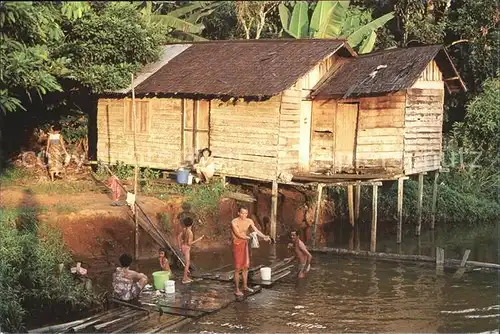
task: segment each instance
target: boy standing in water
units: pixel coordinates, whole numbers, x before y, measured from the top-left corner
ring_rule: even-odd
[[[180,248],[184,256],[185,261],[184,274],[182,281],[182,283],[186,284],[192,282],[188,275],[190,273],[189,269],[190,265],[190,250],[192,245],[198,242],[204,238],[204,235],[197,239],[193,241],[194,237],[191,227],[193,224],[193,218],[187,217],[182,220],[184,227],[182,231],[178,236],[177,240]]]
[[[299,260],[298,273],[298,278],[305,278],[306,274],[310,269],[310,264],[312,259],[312,255],[310,253],[307,249],[305,245],[300,239],[298,235],[297,231],[293,231],[289,234],[291,235],[292,243],[288,245],[288,248],[292,248],[295,253],[294,258],[297,258]]]

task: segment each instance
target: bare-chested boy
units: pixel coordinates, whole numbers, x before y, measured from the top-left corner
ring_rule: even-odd
[[[298,278],[305,278],[306,274],[310,269],[310,264],[312,259],[312,255],[310,253],[307,249],[305,245],[300,239],[298,235],[297,231],[290,232],[292,243],[288,247],[293,249],[295,254],[293,258],[297,258],[299,262],[298,271]]]
[[[239,288],[240,271],[242,272],[243,280],[243,290],[246,291],[253,292],[253,290],[248,287],[247,283],[249,263],[248,242],[250,238],[248,235],[250,228],[266,241],[271,241],[270,237],[265,235],[257,229],[254,223],[251,219],[247,218],[248,214],[248,209],[241,207],[238,212],[238,218],[233,219],[231,223],[232,230],[234,267],[235,267],[234,277],[235,285],[235,296],[241,296],[243,295]]]

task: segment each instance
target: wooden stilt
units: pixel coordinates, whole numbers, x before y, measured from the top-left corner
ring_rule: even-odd
[[[433,190],[432,199],[432,204],[431,215],[432,213],[431,222],[431,229],[434,229],[435,227],[435,219],[436,209],[437,199],[438,183],[439,171],[435,171],[434,176]]]
[[[135,235],[134,240],[135,241],[134,254],[135,260],[138,260],[139,258],[139,224],[138,219],[139,219],[138,215],[138,211],[135,207],[134,214],[135,231]]]
[[[312,246],[314,247],[316,244],[316,236],[317,228],[319,220],[321,206],[322,192],[323,188],[323,184],[319,183],[317,187],[317,198],[316,207],[312,232]]]
[[[418,199],[417,206],[417,224],[415,234],[416,236],[420,236],[421,232],[422,213],[423,193],[423,183],[424,173],[420,173],[418,176],[418,196],[417,201]]]
[[[270,229],[270,237],[276,240],[276,232],[277,220],[278,198],[278,184],[276,180],[275,179],[272,183],[271,205]]]
[[[355,203],[354,201],[355,209],[354,207],[355,215],[355,223],[357,226],[359,219],[360,213],[360,209],[361,191],[361,185],[359,182],[355,187]]]
[[[372,212],[371,233],[370,251],[375,253],[376,249],[376,245],[377,227],[377,217],[378,195],[378,187],[377,185],[373,185],[372,207]]]
[[[465,267],[469,256],[472,250],[466,249],[463,256],[459,269],[457,270],[453,276],[453,278],[458,279],[462,277],[465,272],[466,268]]]
[[[397,208],[397,214],[398,218],[397,227],[397,244],[400,244],[402,240],[402,231],[403,209],[403,198],[404,182],[404,178],[399,178],[398,181],[398,187]]]
[[[436,273],[439,275],[443,275],[444,273],[444,249],[439,247],[436,247]]]
[[[354,215],[354,202],[353,189],[353,185],[349,185],[347,186],[348,190],[348,207],[349,217],[349,221],[352,227],[354,227],[355,218]]]

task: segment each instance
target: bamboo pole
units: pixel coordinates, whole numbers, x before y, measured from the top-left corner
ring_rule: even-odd
[[[316,236],[317,228],[319,220],[321,205],[321,203],[323,186],[322,182],[317,185],[317,200],[315,213],[312,231],[312,246],[314,247],[316,244]]]
[[[404,261],[427,262],[431,264],[435,264],[437,258],[423,255],[413,255],[389,253],[365,251],[358,251],[336,248],[330,248],[324,247],[322,248],[313,248],[309,249],[310,252],[325,253],[331,253],[341,255],[346,255],[373,258],[377,258],[382,260],[399,261]],[[466,261],[466,267],[477,267],[489,269],[500,270],[500,264],[475,261]],[[450,268],[458,268],[463,260],[454,259],[444,259],[444,266]]]
[[[136,139],[136,128],[137,124],[136,109],[135,93],[134,80],[134,75],[132,72],[131,77],[132,104],[133,120],[133,136],[134,158],[135,162],[134,181],[134,193],[137,201],[138,188],[137,190],[138,184],[138,161]],[[136,260],[139,258],[139,226],[138,222],[137,209],[134,203],[134,214],[135,236],[135,240],[134,256]]]

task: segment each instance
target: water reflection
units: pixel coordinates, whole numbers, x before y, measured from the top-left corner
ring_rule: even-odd
[[[498,329],[499,311],[497,290],[498,284],[496,275],[481,273],[467,273],[460,279],[453,279],[453,273],[446,272],[443,276],[436,276],[435,268],[401,263],[380,262],[350,258],[340,258],[333,255],[315,257],[312,268],[306,280],[298,280],[291,275],[271,289],[267,289],[243,302],[234,304],[219,312],[211,315],[180,330],[191,332],[209,331],[216,332],[342,332],[383,332],[387,331],[406,332],[442,332],[485,331]]]

